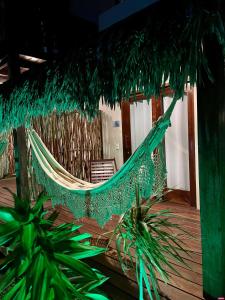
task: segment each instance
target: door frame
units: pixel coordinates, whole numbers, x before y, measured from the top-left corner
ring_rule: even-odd
[[[183,92],[188,97],[188,139],[189,161],[189,169],[190,187],[190,191],[185,191],[177,189],[170,190],[165,197],[169,200],[174,199],[180,202],[180,201],[188,203],[191,206],[196,207],[196,174],[195,151],[195,129],[194,106],[194,90],[191,88]],[[122,131],[123,143],[123,148],[124,162],[132,155],[131,141],[130,111],[130,106],[133,102],[138,101],[146,100],[146,97],[141,93],[137,93],[135,97],[130,97],[129,101],[122,101],[121,106]],[[174,96],[174,91],[168,86],[163,90],[162,90],[159,97],[151,97],[152,107],[152,123],[156,122],[163,113],[163,97],[168,96]]]

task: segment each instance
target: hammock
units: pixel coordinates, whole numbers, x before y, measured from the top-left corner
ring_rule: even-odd
[[[165,166],[161,159],[161,163],[154,163],[154,151],[158,148],[158,155],[162,157],[162,153],[160,145],[166,130],[170,124],[170,117],[177,99],[173,99],[172,103],[164,115],[156,123],[143,142],[130,158],[125,163],[113,177],[102,183],[93,184],[74,177],[61,166],[54,158],[42,141],[36,132],[32,129],[28,130],[28,136],[32,150],[32,162],[37,182],[43,186],[52,199],[52,206],[59,204],[66,205],[72,212],[76,218],[89,217],[96,219],[99,225],[102,226],[109,220],[113,214],[120,215],[130,208],[135,198],[136,189],[139,185],[141,196],[145,199],[158,193],[162,189],[165,182],[166,174]]]

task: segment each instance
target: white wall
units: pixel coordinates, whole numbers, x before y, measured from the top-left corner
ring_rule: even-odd
[[[143,101],[134,103],[130,106],[130,115],[131,131],[131,135],[132,153],[134,152],[143,141],[144,139],[147,135],[152,127],[152,111],[151,100],[148,105],[147,99]]]
[[[178,101],[172,114],[171,121],[172,126],[168,128],[165,137],[166,161],[168,175],[167,178],[167,187],[172,188],[190,191],[189,167],[188,132],[188,115],[187,96],[185,95],[183,99]],[[164,97],[164,111],[167,109],[172,100],[172,97]]]
[[[123,163],[123,151],[122,130],[121,110],[119,106],[120,105],[116,105],[115,109],[111,109],[111,108],[105,105],[100,101],[100,105],[99,108],[102,112],[102,126],[103,148],[103,155],[105,159],[108,158],[116,158],[117,168],[121,167]],[[114,122],[116,121],[120,122],[119,123],[119,127],[114,127]]]

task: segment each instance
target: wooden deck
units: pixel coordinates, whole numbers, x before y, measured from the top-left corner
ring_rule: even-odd
[[[175,221],[194,236],[194,239],[185,241],[186,245],[186,248],[190,250],[191,256],[183,255],[187,264],[191,268],[183,267],[174,262],[174,265],[182,276],[178,276],[174,273],[170,272],[171,278],[170,282],[166,284],[159,280],[159,284],[162,295],[162,299],[181,300],[192,300],[203,299],[202,292],[202,276],[201,253],[200,217],[198,211],[180,203],[176,203],[169,201],[171,202],[165,202],[155,206],[155,210],[169,208],[177,217]],[[112,247],[106,254],[93,258],[89,263],[100,270],[106,275],[110,277],[109,281],[105,284],[103,289],[104,289],[112,300],[129,300],[138,299],[138,286],[133,273],[131,272],[125,276],[121,270],[118,261],[114,246],[112,243]],[[96,239],[100,235],[113,229],[119,217],[113,217],[111,221],[107,223],[104,229],[99,228],[95,220],[85,218],[78,220],[74,220],[73,215],[64,207],[60,207],[60,214],[57,222],[60,223],[73,221],[83,225],[80,232],[90,232]],[[14,191],[16,190],[15,183],[15,179],[7,179],[3,180],[0,180],[0,205],[12,206],[12,196],[5,190],[1,187],[7,187]],[[50,201],[47,206],[48,207],[52,206],[51,205]],[[149,298],[146,295],[146,300]]]

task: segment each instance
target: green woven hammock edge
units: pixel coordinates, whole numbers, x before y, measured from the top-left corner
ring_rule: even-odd
[[[40,144],[30,132],[29,137],[35,146],[32,152],[32,164],[34,169],[37,182],[43,186],[52,199],[53,206],[60,204],[65,205],[70,209],[76,218],[89,217],[96,219],[99,225],[102,226],[110,219],[112,215],[120,215],[127,211],[132,205],[133,201],[135,200],[136,188],[140,187],[141,196],[146,199],[153,195],[159,195],[162,191],[165,182],[166,172],[160,144],[170,123],[169,119],[175,105],[177,99],[174,99],[164,116],[157,122],[143,142],[135,152],[112,178],[98,187],[87,190],[71,190],[61,185],[46,174],[40,165],[34,151],[40,151],[46,155]],[[161,155],[160,162],[154,163],[154,149],[159,148],[158,154]]]

